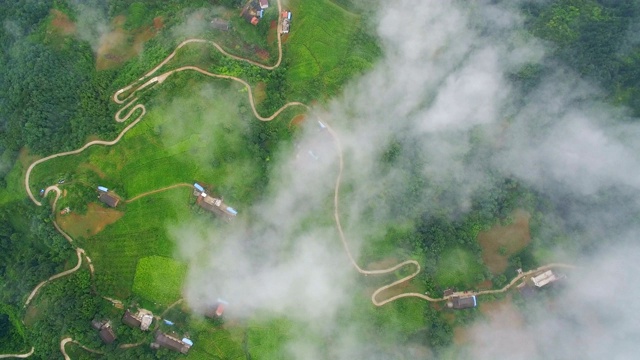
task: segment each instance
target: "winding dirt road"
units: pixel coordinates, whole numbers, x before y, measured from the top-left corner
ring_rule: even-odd
[[[31,301],[40,289],[49,282],[56,279],[72,274],[80,268],[82,264],[82,255],[85,251],[79,248],[76,248],[77,258],[78,256],[78,261],[77,265],[73,268],[54,275],[43,281],[36,286],[32,291],[25,302],[24,307],[28,306]]]
[[[105,353],[104,352],[96,350],[86,347],[70,337],[69,337],[62,339],[60,343],[60,350],[65,360],[71,360],[71,359],[66,352],[65,347],[68,343],[73,343],[77,345],[84,350],[92,353],[97,354],[103,355]]]
[[[257,112],[251,86],[244,80],[236,77],[212,73],[195,66],[185,66],[154,76],[161,68],[174,58],[181,48],[192,43],[209,44],[226,56],[237,60],[246,62],[264,69],[273,70],[281,64],[282,58],[282,47],[279,21],[277,32],[278,50],[278,59],[274,65],[266,65],[227,53],[221,46],[212,41],[200,39],[188,39],[179,44],[174,51],[157,66],[131,84],[116,91],[112,98],[116,104],[126,104],[113,116],[116,122],[126,122],[137,110],[140,114],[127,126],[120,133],[117,138],[111,141],[97,140],[88,143],[76,150],[55,154],[38,160],[31,164],[26,172],[24,183],[27,192],[32,201],[39,206],[43,205],[33,195],[29,186],[30,174],[34,167],[44,162],[58,157],[77,154],[94,145],[112,146],[118,143],[126,133],[140,121],[146,113],[146,105],[137,103],[140,98],[135,96],[137,92],[162,83],[172,74],[183,71],[194,71],[210,77],[235,81],[243,85],[247,90],[250,105],[254,115],[259,121],[271,121],[289,107],[299,106],[309,110],[309,106],[300,102],[290,102],[284,105],[270,116],[264,117]],[[361,275],[380,275],[389,274],[406,267],[413,267],[414,271],[405,277],[383,286],[374,291],[371,297],[372,303],[377,306],[382,306],[401,298],[414,297],[433,302],[443,301],[448,298],[433,298],[424,294],[414,293],[404,293],[383,299],[377,299],[382,292],[412,279],[420,273],[421,269],[420,264],[414,260],[407,260],[387,269],[375,270],[364,269],[357,263],[352,254],[341,224],[339,206],[340,187],[344,168],[343,151],[339,136],[327,122],[323,121],[336,146],[339,159],[339,171],[335,181],[334,194],[334,219],[340,239],[352,265]],[[466,292],[467,295],[482,295],[500,293],[506,291],[524,277],[546,269],[557,267],[574,268],[566,264],[550,264],[520,274],[502,289],[489,290],[476,292]],[[78,264],[75,268],[53,276],[37,286],[27,300],[27,305],[36,293],[38,289],[48,282],[71,273],[80,267],[84,250],[77,248]],[[180,186],[193,186],[187,183],[183,183],[147,192],[126,201],[128,203],[149,195]],[[73,241],[54,221],[54,226],[69,242]],[[57,192],[55,203],[60,195],[60,189],[56,186],[48,187],[46,192],[53,191]],[[64,352],[64,345],[73,339],[67,338],[61,342],[61,350],[68,360],[68,356]],[[128,93],[124,99],[119,98],[124,93]],[[281,11],[281,4],[278,0],[278,10]]]
[[[53,275],[47,279],[38,284],[32,291],[25,302],[24,307],[28,306],[39,290],[50,281],[72,274],[80,268],[82,264],[82,256],[86,257],[89,264],[91,260],[87,258],[84,249],[77,247],[75,249],[78,259],[76,266],[71,269],[66,270],[57,274]],[[56,196],[52,204],[52,209],[55,213],[55,209],[57,202],[61,195],[61,191],[56,185],[48,187],[45,191],[45,196],[51,191],[55,191]],[[63,235],[68,242],[73,245],[73,239],[61,229],[57,223],[53,220],[53,225],[59,233]],[[90,264],[90,267],[93,268],[93,265]]]
[[[0,359],[11,358],[27,358],[31,356],[34,353],[35,349],[33,346],[30,351],[26,353],[22,354],[6,354],[0,355]]]

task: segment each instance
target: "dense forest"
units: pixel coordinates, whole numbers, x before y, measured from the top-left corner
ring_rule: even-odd
[[[18,162],[19,151],[39,156],[78,148],[91,137],[114,138],[121,128],[112,118],[116,109],[111,100],[112,93],[172,50],[175,44],[160,37],[149,42],[143,55],[129,60],[116,69],[96,70],[94,50],[89,42],[76,38],[57,39],[48,35],[46,27],[52,4],[73,16],[75,7],[63,0],[11,0],[0,5],[0,97],[0,191],[7,187],[6,176]],[[35,207],[25,199],[0,203],[0,353],[23,351],[31,346],[42,347],[41,358],[57,358],[60,333],[84,334],[88,322],[96,315],[108,312],[109,305],[93,296],[88,271],[82,271],[47,288],[45,295],[50,301],[42,306],[49,316],[33,320],[35,325],[25,329],[20,320],[25,317],[22,305],[27,295],[38,282],[76,263],[75,255],[70,246],[53,228],[48,207]],[[532,65],[513,75],[511,82],[525,92],[536,84],[556,62],[564,64],[601,86],[611,104],[627,106],[634,118],[640,117],[640,43],[628,30],[640,23],[640,2],[609,0],[560,0],[556,1],[526,1],[522,5],[528,32],[550,43],[553,49],[544,65]],[[418,224],[402,245],[407,251],[433,254],[435,260],[453,244],[466,246],[479,256],[480,249],[475,239],[479,231],[506,219],[516,208],[524,208],[533,213],[532,230],[534,237],[541,220],[535,214],[559,211],[550,200],[514,180],[496,177],[492,183],[475,195],[470,211],[454,220],[445,215],[419,214]],[[133,28],[151,23],[156,13],[177,11],[185,1],[175,0],[132,1],[122,0],[107,1],[92,0],[81,2],[110,18],[126,11],[129,15],[126,26]],[[259,109],[268,114],[285,102],[282,89],[285,82],[285,71],[263,72],[241,64],[226,63],[220,58],[220,67],[229,72],[246,71],[253,80],[265,82],[274,99]],[[252,141],[256,144],[255,153],[267,160],[279,140],[291,136],[257,121],[251,128]],[[451,328],[438,314],[430,310],[431,327],[413,337],[424,338],[435,348],[449,345],[453,336]],[[524,251],[510,258],[508,271],[537,266],[530,252]],[[436,263],[427,263],[422,280],[430,291],[441,292],[443,288],[431,279]],[[504,275],[495,276],[485,272],[472,279],[475,284],[489,278],[498,287],[508,282]],[[115,354],[121,358],[152,358],[148,351],[135,350],[124,354]],[[406,150],[396,149],[387,154],[389,162]],[[237,0],[213,1],[230,7],[239,5]],[[340,4],[349,8],[358,7],[349,1],[341,0]],[[82,341],[97,345],[97,339],[88,337]],[[466,287],[470,283],[463,279],[455,286]],[[570,206],[578,200],[569,200],[566,206]],[[266,162],[262,171],[267,176]],[[552,229],[560,234],[563,229]]]

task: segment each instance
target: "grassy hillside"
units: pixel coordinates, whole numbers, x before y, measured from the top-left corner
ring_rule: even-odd
[[[310,1],[292,0],[289,5],[293,14],[290,34],[284,37],[287,54],[286,59],[288,67],[287,82],[290,96],[297,96],[306,101],[326,98],[334,95],[347,80],[369,68],[381,53],[374,39],[364,31],[364,20],[361,16],[348,11],[329,0]]]

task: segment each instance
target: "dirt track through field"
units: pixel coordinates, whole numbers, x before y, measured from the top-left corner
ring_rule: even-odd
[[[236,77],[211,73],[195,66],[184,66],[150,78],[173,58],[182,47],[192,43],[209,44],[226,56],[239,61],[243,61],[267,70],[273,70],[281,64],[282,58],[282,47],[279,20],[278,27],[278,59],[274,65],[266,65],[230,54],[225,51],[215,42],[201,39],[188,39],[179,44],[174,51],[157,66],[129,85],[116,91],[112,98],[115,103],[120,104],[127,102],[114,116],[116,122],[125,122],[138,110],[138,116],[120,132],[116,139],[110,141],[98,140],[92,141],[76,150],[59,153],[37,160],[28,167],[25,175],[24,184],[28,195],[36,205],[41,206],[41,202],[34,197],[29,186],[31,172],[35,166],[44,162],[58,157],[77,154],[94,145],[112,146],[118,143],[128,131],[136,125],[146,114],[146,105],[136,103],[140,97],[134,97],[137,92],[152,86],[163,83],[169,76],[177,72],[191,70],[210,77],[232,80],[241,83],[248,91],[249,103],[256,118],[261,121],[271,121],[286,109],[295,106],[299,106],[309,110],[309,106],[299,102],[289,102],[271,115],[264,118],[257,112],[251,86],[245,81]],[[344,168],[344,161],[342,147],[339,136],[326,121],[323,121],[336,146],[339,160],[339,170],[335,181],[334,194],[334,208],[333,213],[337,231],[346,253],[352,265],[361,275],[381,275],[393,273],[400,269],[407,267],[413,267],[414,271],[410,274],[389,284],[383,286],[374,291],[371,297],[372,303],[377,306],[382,306],[401,298],[414,297],[433,302],[444,301],[448,298],[435,298],[419,293],[403,293],[384,299],[378,299],[379,295],[386,290],[412,279],[420,273],[421,269],[420,264],[414,260],[407,260],[389,268],[377,270],[367,270],[359,266],[352,254],[341,224],[339,206],[340,187]],[[538,268],[522,273],[501,289],[461,293],[467,296],[501,293],[506,291],[524,277],[540,271],[556,267],[573,268],[573,266],[565,264],[549,264]],[[69,274],[80,268],[83,254],[90,264],[90,260],[83,249],[77,248],[78,264],[74,268],[55,275],[44,281],[33,290],[26,302],[25,306],[30,302],[40,288],[50,281]],[[192,187],[190,184],[183,183],[147,192],[126,201],[128,203],[149,195],[181,186]],[[49,186],[45,192],[56,191],[57,195],[53,205],[54,211],[56,202],[60,195],[60,189],[56,186]],[[63,347],[69,342],[76,342],[70,338],[64,338],[60,345],[65,359],[69,359]],[[74,240],[63,232],[54,220],[54,227],[72,244]],[[124,99],[120,99],[120,94],[130,92]],[[282,11],[280,0],[278,0],[278,13]],[[93,264],[89,265],[93,275]],[[107,298],[116,304],[117,300]]]
[[[186,187],[193,188],[193,185],[186,183],[179,183],[173,185],[158,189],[143,193],[125,201],[125,203],[130,203],[144,197],[176,188],[181,187]]]

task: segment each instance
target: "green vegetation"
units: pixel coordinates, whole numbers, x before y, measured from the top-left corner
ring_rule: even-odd
[[[281,319],[257,319],[248,325],[246,337],[247,345],[249,347],[251,356],[260,359],[288,359],[285,347],[286,342],[291,336],[292,328],[294,324],[289,320],[280,318]]]
[[[377,46],[375,39],[362,30],[365,26],[364,21],[359,15],[349,12],[329,0],[309,1],[293,0],[288,3],[293,13],[291,31],[285,43],[287,52],[287,82],[290,96],[301,99],[306,102],[318,99],[324,99],[336,94],[339,89],[348,79],[369,69],[380,54],[380,50]]]
[[[147,197],[128,205],[124,217],[114,224],[109,225],[106,229],[81,245],[90,253],[95,266],[100,270],[96,275],[98,290],[102,293],[124,299],[130,297],[134,282],[138,260],[142,257],[154,255],[166,257],[173,257],[175,246],[167,234],[166,225],[184,218],[191,212],[186,203],[190,192],[182,187],[169,191]]]
[[[107,349],[106,358],[171,358],[177,356],[166,351],[152,353],[147,346],[124,350],[102,345],[88,323],[93,319],[110,319],[117,324],[122,313],[98,295],[113,296],[129,304],[141,303],[157,312],[180,297],[187,266],[172,259],[177,249],[167,230],[187,219],[199,218],[201,223],[219,226],[223,222],[195,206],[190,188],[178,188],[118,205],[125,216],[96,233],[74,239],[90,255],[97,271],[93,283],[86,265],[72,275],[45,286],[27,309],[21,308],[28,293],[42,280],[76,264],[71,245],[54,230],[48,205],[37,208],[24,198],[23,171],[36,157],[79,147],[89,139],[114,139],[124,126],[112,120],[119,107],[110,100],[114,91],[141,76],[170,53],[182,38],[176,39],[171,26],[183,21],[198,8],[210,9],[210,1],[89,1],[83,3],[113,24],[116,16],[124,15],[119,30],[125,40],[111,55],[109,66],[99,67],[96,46],[59,27],[62,19],[73,25],[86,15],[69,1],[16,1],[2,6],[0,40],[0,231],[0,352],[17,352],[36,346],[36,358],[59,358],[59,337],[69,335],[92,348]],[[291,146],[292,133],[287,124],[302,108],[287,110],[271,123],[257,122],[247,102],[247,90],[235,82],[213,79],[191,72],[182,72],[145,91],[138,101],[148,109],[145,118],[114,147],[93,147],[79,155],[58,158],[35,167],[30,184],[33,193],[64,178],[58,209],[69,206],[77,215],[87,211],[87,204],[96,200],[95,186],[105,185],[125,200],[150,191],[180,183],[204,182],[239,211],[260,200],[269,185],[270,159],[279,148]],[[388,203],[392,214],[357,260],[364,264],[411,257],[424,265],[422,273],[403,290],[439,296],[445,288],[474,289],[489,280],[494,289],[505,284],[517,268],[535,268],[550,244],[566,243],[559,225],[540,236],[545,215],[558,212],[543,196],[512,180],[493,175],[492,183],[474,194],[469,211],[455,215],[427,211],[416,194],[422,187],[432,187],[444,204],[456,184],[443,188],[427,182],[419,171],[424,162],[415,151],[396,142],[383,154],[382,163],[407,163],[399,172],[403,189],[382,193],[369,204]],[[189,63],[216,73],[245,78],[253,87],[260,113],[268,116],[288,101],[322,102],[339,93],[348,80],[371,68],[381,54],[362,9],[350,0],[289,1],[293,16],[291,33],[285,37],[283,65],[272,72],[222,56],[209,45],[193,44],[181,50],[163,72]],[[554,44],[553,58],[602,83],[613,103],[626,105],[640,115],[640,51],[636,43],[623,47],[627,26],[638,19],[640,7],[633,2],[563,0],[554,2],[524,2],[530,32]],[[366,296],[383,283],[401,278],[410,268],[384,277],[366,279],[355,288],[352,307],[339,317],[338,329],[357,332],[360,337],[391,352],[399,344],[426,347],[437,354],[452,342],[453,327],[476,317],[474,310],[454,314],[413,298],[392,303],[382,308],[373,307]],[[187,358],[198,359],[235,358],[282,359],[288,356],[285,344],[293,335],[303,336],[316,346],[329,348],[337,335],[318,334],[288,318],[259,314],[244,324],[228,325],[188,316],[182,308],[170,315],[179,319],[180,330],[190,331],[197,344]],[[237,8],[215,10],[204,14],[230,19],[233,30],[221,33],[206,27],[201,36],[221,43],[229,52],[269,64],[275,63],[277,51],[272,23],[279,15],[273,5],[256,28],[237,16]],[[493,274],[483,265],[477,234],[509,219],[514,210],[522,208],[531,214],[532,244],[514,253],[507,247],[497,249],[509,261],[505,272]],[[529,64],[513,74],[511,81],[526,92],[551,70],[544,64]],[[118,325],[116,329],[120,343],[150,340],[147,334]],[[73,358],[94,358],[76,345],[68,345]],[[241,4],[236,0],[214,1],[230,8]],[[150,38],[143,41],[135,38],[148,30]],[[136,40],[141,52],[131,50]],[[58,18],[52,7],[65,16]]]
[[[473,253],[460,248],[451,248],[442,254],[438,262],[438,266],[435,277],[436,282],[443,285],[448,284],[452,287],[463,289],[473,288],[478,282],[479,278],[483,276],[483,267]]]
[[[157,256],[143,257],[138,262],[133,287],[133,291],[138,295],[146,299],[167,305],[181,298],[182,286],[187,270],[186,265],[169,258]]]
[[[530,1],[523,4],[525,12],[529,14],[529,29],[536,35],[554,43],[553,56],[581,74],[596,80],[607,92],[611,102],[628,106],[632,109],[636,117],[640,115],[640,63],[640,47],[637,42],[629,43],[629,25],[637,23],[640,18],[640,3],[633,1],[562,0],[551,2],[540,2]]]
[[[24,352],[26,348],[27,350],[24,326],[20,320],[19,315],[14,309],[7,305],[0,303],[0,353],[19,353]]]

